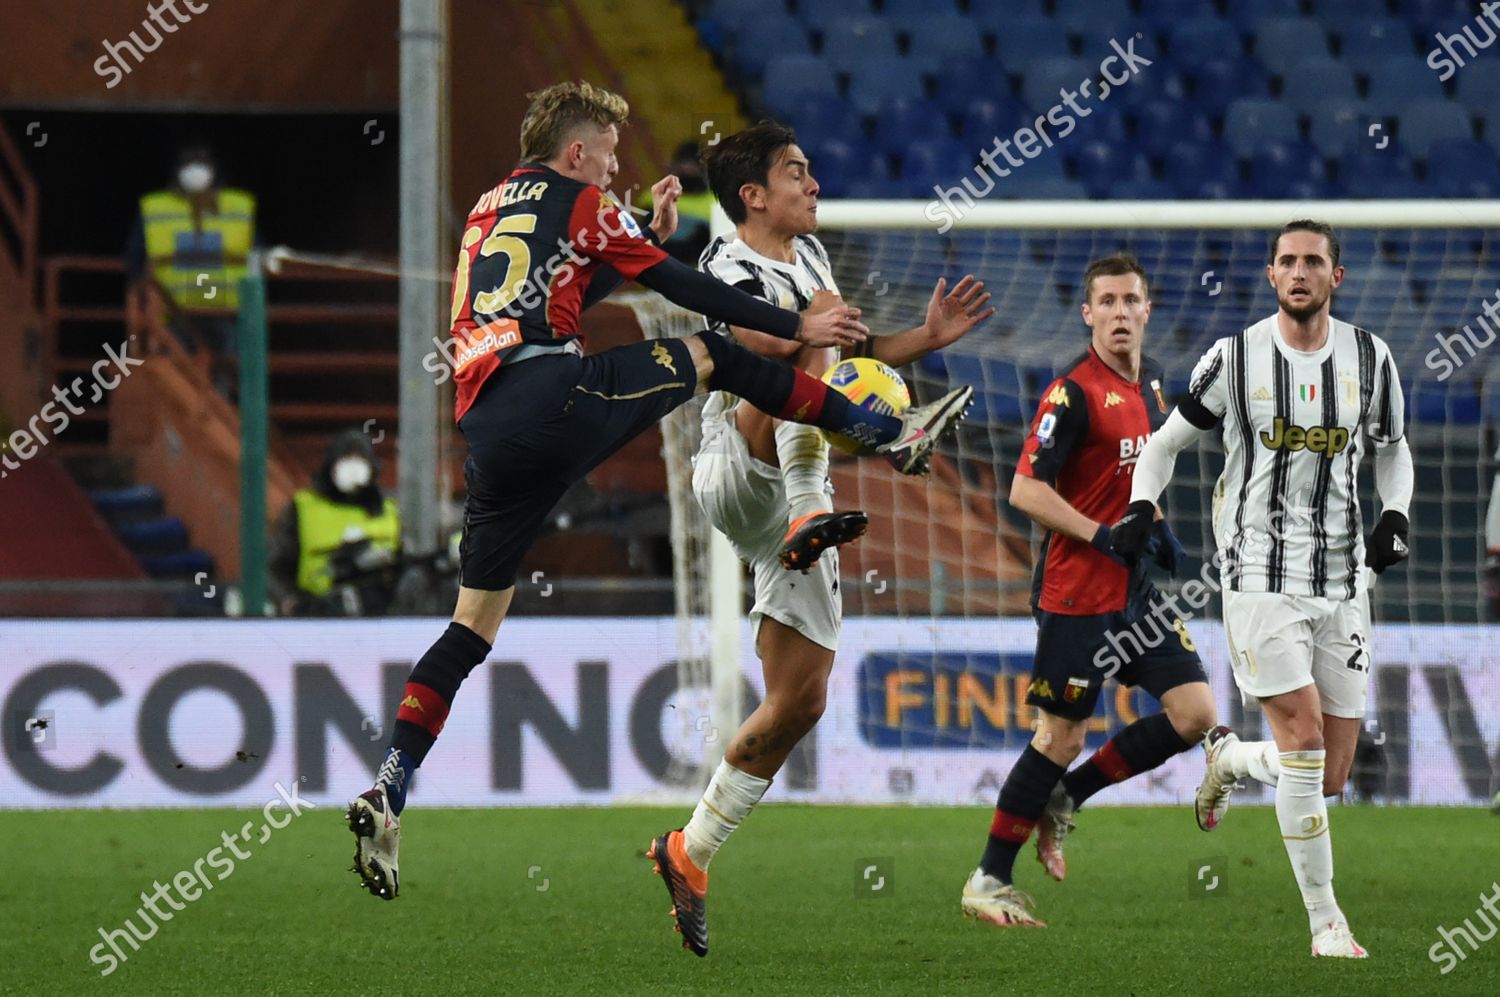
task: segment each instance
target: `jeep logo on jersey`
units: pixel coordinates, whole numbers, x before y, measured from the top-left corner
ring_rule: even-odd
[[[1263,431],[1260,435],[1261,442],[1270,450],[1283,449],[1290,451],[1307,450],[1330,458],[1344,451],[1349,444],[1350,432],[1341,426],[1331,428],[1320,426],[1305,428],[1289,423],[1282,417],[1276,417],[1270,431]]]

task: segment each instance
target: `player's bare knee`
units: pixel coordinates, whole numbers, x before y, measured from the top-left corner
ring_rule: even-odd
[[[1209,729],[1215,725],[1217,718],[1211,701],[1205,704],[1197,702],[1177,706],[1177,708],[1167,707],[1166,712],[1175,731],[1184,740],[1196,744]]]
[[[1082,752],[1086,734],[1086,721],[1076,721],[1051,715],[1042,710],[1040,726],[1032,738],[1032,746],[1056,764],[1068,765]]]

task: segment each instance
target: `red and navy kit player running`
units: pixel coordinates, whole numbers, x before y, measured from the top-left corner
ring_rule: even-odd
[[[1198,743],[1217,720],[1206,675],[1178,612],[1150,583],[1145,561],[1127,564],[1110,551],[1109,528],[1128,506],[1135,457],[1167,415],[1160,368],[1140,351],[1150,309],[1146,273],[1131,256],[1111,256],[1089,264],[1081,315],[1093,331],[1090,349],[1049,386],[1025,442],[1009,502],[1047,530],[1035,572],[1033,607],[1038,624],[1037,650],[1027,702],[1039,708],[1039,728],[1003,783],[983,859],[963,888],[963,913],[1000,925],[1039,925],[1030,898],[1013,886],[1015,856],[1039,822],[1037,854],[1048,874],[1061,881],[1066,871],[1061,848],[1075,810],[1100,789],[1154,768]],[[1143,688],[1161,701],[1166,711],[1139,719],[1114,736],[1077,769],[1067,770],[1084,745],[1086,727],[1106,678],[1114,676],[1123,684]],[[1158,565],[1173,573],[1185,553],[1159,518],[1150,551]]]
[[[843,305],[804,315],[776,308],[673,260],[644,236],[605,191],[618,169],[614,151],[629,108],[619,96],[583,83],[562,83],[533,94],[521,128],[522,163],[506,180],[480,198],[468,218],[455,275],[452,320],[457,421],[470,450],[464,467],[467,490],[458,603],[449,628],[418,662],[408,681],[375,787],[351,803],[347,816],[356,837],[355,871],[373,895],[392,900],[399,891],[397,849],[407,784],[440,733],[460,684],[486,656],[511,603],[519,563],[566,489],[652,424],[702,390],[729,391],[779,418],[805,422],[862,439],[904,473],[924,473],[934,441],[963,415],[973,391],[967,388],[895,418],[866,412],[808,374],[752,354],[716,335],[637,343],[584,357],[579,313],[625,279],[636,280],[678,304],[716,319],[815,346],[850,345],[866,337],[856,310]],[[669,176],[655,186],[654,234],[663,239],[675,231],[679,183]]]

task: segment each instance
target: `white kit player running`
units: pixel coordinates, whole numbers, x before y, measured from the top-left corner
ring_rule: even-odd
[[[1275,787],[1275,812],[1309,917],[1313,956],[1365,957],[1334,897],[1332,851],[1325,795],[1339,794],[1348,776],[1365,707],[1370,658],[1367,565],[1376,575],[1406,557],[1413,470],[1405,435],[1403,395],[1390,351],[1381,338],[1330,316],[1331,294],[1343,280],[1337,234],[1325,223],[1302,219],[1286,225],[1273,240],[1267,274],[1280,302],[1277,313],[1215,343],[1195,367],[1187,395],[1145,447],[1136,466],[1130,510],[1113,531],[1114,548],[1123,554],[1143,546],[1154,503],[1169,481],[1177,454],[1205,431],[1220,428],[1227,459],[1214,493],[1214,535],[1218,548],[1233,555],[1223,564],[1223,614],[1235,681],[1245,699],[1260,701],[1275,741],[1242,742],[1226,728],[1215,728],[1205,740],[1208,768],[1196,802],[1199,825],[1212,830],[1223,816],[1236,780],[1248,776]],[[1357,477],[1361,454],[1374,447],[1376,486],[1383,510],[1367,546],[1362,539]]]
[[[704,405],[702,446],[694,460],[693,490],[713,526],[728,537],[753,574],[755,598],[751,611],[767,691],[763,702],[731,738],[725,755],[686,827],[655,838],[648,853],[667,883],[683,945],[701,957],[707,953],[706,897],[709,860],[762,797],[794,747],[821,717],[841,626],[837,546],[864,533],[866,517],[860,512],[832,512],[827,443],[819,431],[802,432],[798,424],[774,419],[719,391]],[[769,121],[724,138],[708,150],[704,161],[715,198],[737,228],[734,237],[718,237],[706,249],[699,264],[708,274],[772,303],[800,302],[803,307],[840,304],[828,256],[815,235],[818,186],[792,130]],[[939,279],[921,326],[868,340],[866,353],[892,366],[904,365],[955,341],[993,313],[982,283],[967,275],[948,294]],[[751,350],[821,375],[838,361],[833,349],[787,349],[755,330],[721,324],[713,328]],[[969,387],[945,395],[948,408],[961,415],[973,394]],[[958,422],[953,411],[933,428],[940,432]]]

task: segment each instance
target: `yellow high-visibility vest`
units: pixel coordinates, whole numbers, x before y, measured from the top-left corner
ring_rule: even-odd
[[[295,493],[293,501],[297,512],[299,552],[297,582],[299,589],[315,596],[325,595],[332,587],[329,556],[342,545],[345,532],[351,526],[359,527],[369,538],[373,547],[397,553],[400,545],[400,517],[396,501],[386,497],[381,513],[371,517],[362,506],[334,502],[312,489],[302,489]]]
[[[150,193],[141,198],[146,256],[153,275],[180,308],[231,311],[237,310],[239,281],[247,274],[247,260],[253,244],[255,197],[244,190],[221,189],[216,196],[216,211],[202,214],[198,229],[194,225],[191,203],[185,195],[169,190]]]

